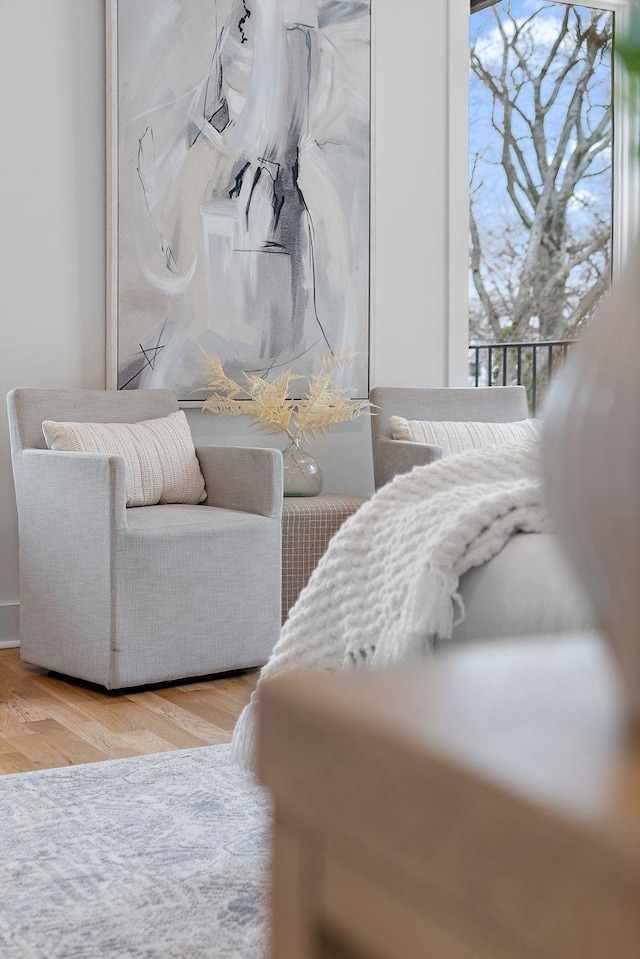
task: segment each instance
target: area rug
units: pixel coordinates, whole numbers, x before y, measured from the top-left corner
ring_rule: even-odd
[[[268,921],[269,798],[254,778],[231,763],[229,746],[213,746],[135,758],[0,777],[0,958],[5,959],[170,959],[262,959],[267,955]]]

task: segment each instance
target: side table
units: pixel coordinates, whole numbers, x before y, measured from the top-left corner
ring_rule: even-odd
[[[314,497],[285,497],[283,504],[282,533],[282,623],[286,620],[288,614],[328,546],[329,541],[345,521],[366,501],[362,498],[345,494],[324,493]]]
[[[275,799],[273,918],[273,959],[615,959],[637,959],[640,955],[640,736],[627,727],[617,680],[605,645],[595,634],[492,642],[445,653],[407,672],[286,675],[264,684],[260,701],[259,772]]]

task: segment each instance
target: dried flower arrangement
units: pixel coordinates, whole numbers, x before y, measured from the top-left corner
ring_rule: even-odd
[[[306,393],[300,398],[290,398],[292,381],[306,378],[294,374],[289,370],[284,371],[271,380],[256,374],[244,374],[244,385],[226,375],[219,357],[205,353],[205,363],[209,378],[204,388],[214,394],[204,402],[202,408],[221,415],[236,416],[248,415],[259,429],[271,434],[283,433],[294,443],[315,439],[319,435],[326,434],[335,424],[351,421],[371,411],[369,400],[354,400],[349,397],[347,390],[333,385],[334,375],[339,368],[352,365],[355,355],[352,350],[341,353],[325,353],[322,357],[320,371],[310,376]]]

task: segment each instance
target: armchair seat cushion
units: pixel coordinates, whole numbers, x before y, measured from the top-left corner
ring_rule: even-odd
[[[176,529],[180,527],[214,528],[221,533],[226,530],[238,529],[248,524],[255,525],[265,518],[245,512],[201,505],[186,505],[176,504],[170,505],[138,507],[128,509],[126,515],[128,528],[132,530],[147,531],[166,529]]]

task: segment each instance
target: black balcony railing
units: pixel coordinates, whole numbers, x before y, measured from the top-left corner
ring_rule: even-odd
[[[524,386],[527,392],[531,414],[534,417],[543,400],[545,392],[555,373],[565,361],[570,348],[578,340],[545,340],[535,343],[470,343],[469,348],[469,383],[474,386]]]
[[[554,373],[566,359],[569,349],[577,340],[556,340],[522,343],[514,342],[486,344],[470,344],[469,351],[470,375],[470,383],[475,386],[489,386],[524,385],[527,390],[531,414],[535,415]]]

